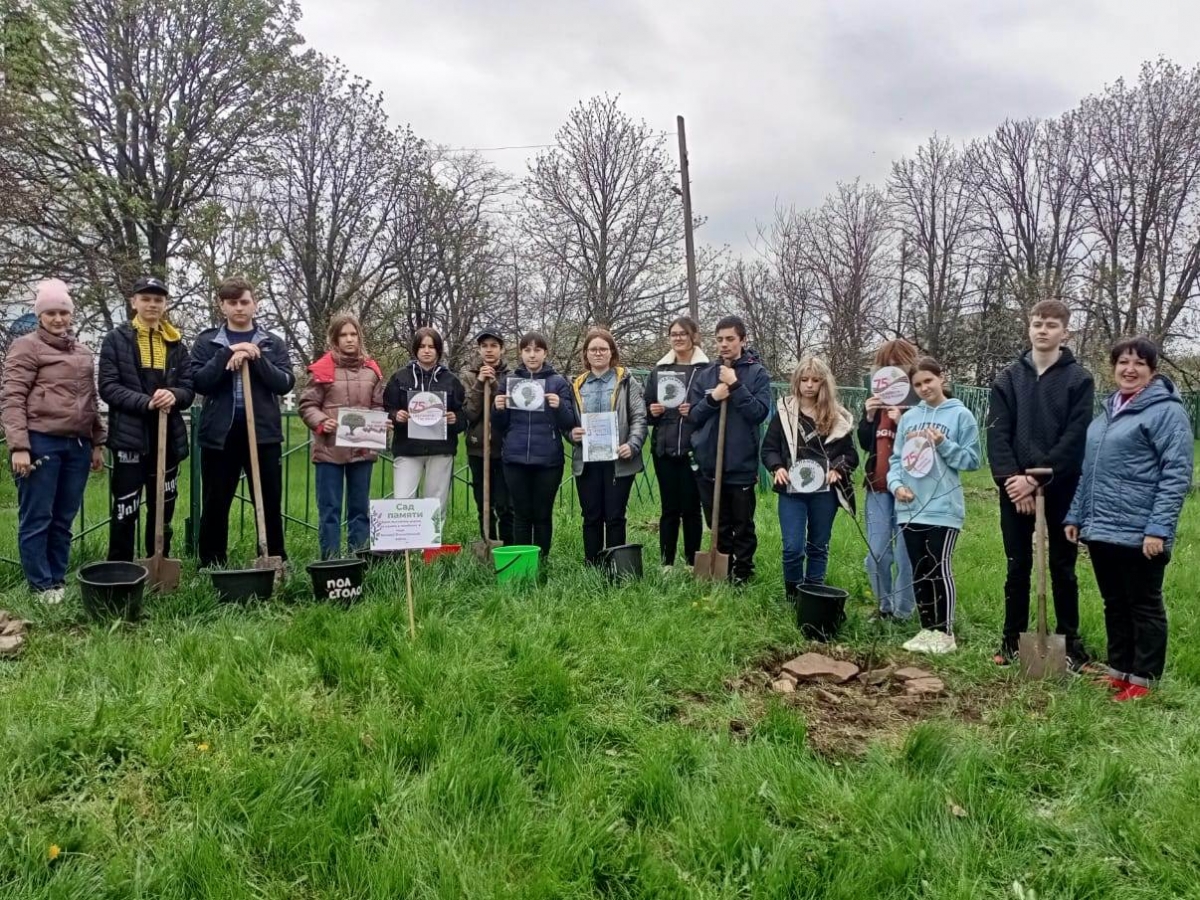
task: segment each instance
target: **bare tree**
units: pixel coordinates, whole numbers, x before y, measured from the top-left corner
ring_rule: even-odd
[[[1165,60],[1144,64],[1136,85],[1130,86],[1120,79],[1099,95],[1084,99],[1078,114],[1085,137],[1079,150],[1084,172],[1082,188],[1096,245],[1091,273],[1099,288],[1092,313],[1107,339],[1143,330],[1161,343],[1181,335],[1176,326],[1196,296],[1200,277],[1200,231],[1197,207],[1200,172],[1200,66],[1187,71]]]
[[[728,304],[727,311],[739,314],[745,320],[750,341],[766,369],[775,377],[784,377],[796,361],[798,348],[792,337],[787,306],[782,303],[775,277],[768,263],[763,260],[748,261],[738,260],[729,267],[724,276],[724,289]]]
[[[911,281],[906,281],[906,305],[910,318],[906,325],[926,351],[944,361],[953,363],[953,333],[964,308],[973,259],[971,240],[973,199],[960,154],[950,141],[935,135],[917,150],[915,157],[903,159],[893,164],[889,185],[896,221],[910,254],[915,271]]]
[[[522,226],[529,251],[549,269],[570,274],[568,301],[576,308],[575,319],[583,326],[594,324],[610,328],[619,339],[655,336],[669,316],[683,308],[685,297],[682,267],[683,215],[676,189],[672,158],[661,136],[644,123],[635,122],[618,109],[617,98],[604,96],[577,105],[556,135],[556,146],[535,158],[524,181]]]
[[[287,95],[296,57],[298,5],[287,0],[163,0],[153,3],[129,3],[122,0],[43,0],[35,7],[45,59],[36,93],[20,95],[15,131],[5,143],[19,176],[41,199],[37,218],[16,229],[3,229],[0,253],[25,261],[30,270],[54,268],[89,287],[77,295],[97,307],[106,326],[113,324],[107,300],[114,289],[123,294],[146,267],[164,275],[190,215],[209,197],[221,179],[246,168],[257,146],[278,127],[280,97]]]

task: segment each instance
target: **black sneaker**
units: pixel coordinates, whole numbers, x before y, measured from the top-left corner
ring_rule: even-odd
[[[1074,674],[1079,674],[1087,672],[1093,660],[1080,639],[1067,641],[1067,659],[1069,671]]]
[[[1016,644],[1007,640],[1004,640],[997,651],[992,658],[994,663],[999,666],[1008,666],[1015,660],[1018,655],[1018,648]]]

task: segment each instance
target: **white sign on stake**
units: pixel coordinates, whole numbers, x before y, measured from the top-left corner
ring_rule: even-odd
[[[424,549],[441,546],[444,515],[437,497],[405,500],[383,499],[370,501],[370,537],[372,550],[391,551]]]

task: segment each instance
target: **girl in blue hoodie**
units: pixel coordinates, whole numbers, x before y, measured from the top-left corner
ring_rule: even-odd
[[[936,654],[949,653],[957,648],[952,632],[956,598],[951,556],[965,517],[965,500],[959,473],[979,469],[981,458],[978,426],[972,413],[959,401],[950,396],[940,364],[928,356],[918,361],[911,383],[922,402],[902,415],[889,466],[888,487],[897,500],[897,515],[912,565],[914,589],[922,630],[903,646],[908,651]]]
[[[502,458],[506,483],[513,503],[514,518],[513,537],[516,544],[537,545],[543,560],[549,555],[552,539],[554,502],[563,477],[564,459],[563,439],[576,423],[569,383],[547,363],[548,341],[536,331],[521,336],[519,344],[521,363],[507,383],[498,384],[493,424],[503,435]],[[518,392],[516,397],[508,397],[511,388]]]

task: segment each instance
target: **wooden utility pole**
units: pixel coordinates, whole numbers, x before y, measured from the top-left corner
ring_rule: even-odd
[[[698,307],[698,292],[693,229],[693,222],[690,186],[689,168],[684,118],[677,115],[677,128],[679,147],[682,197],[684,213],[685,245],[689,302],[689,312],[692,319],[698,322],[699,318]]]

